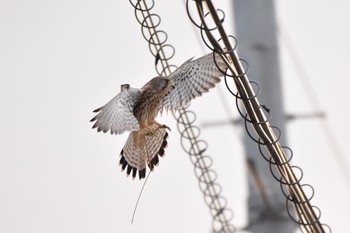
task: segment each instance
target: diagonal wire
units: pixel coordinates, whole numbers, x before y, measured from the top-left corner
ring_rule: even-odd
[[[183,149],[190,155],[190,158],[195,168],[195,174],[199,182],[201,191],[203,192],[205,201],[209,208],[213,219],[212,224],[213,232],[219,232],[230,233],[235,231],[233,226],[229,223],[232,218],[232,211],[226,207],[226,199],[221,196],[221,187],[216,181],[216,172],[211,169],[212,159],[204,154],[207,148],[207,143],[203,140],[199,139],[199,128],[193,124],[196,117],[194,112],[186,109],[180,109],[177,114],[173,114],[177,121],[179,131],[181,135],[181,141]],[[135,9],[135,14],[136,18],[141,25],[143,37],[148,41],[150,50],[156,61],[156,69],[159,75],[169,75],[176,66],[172,65],[169,65],[168,61],[173,57],[175,52],[174,47],[168,44],[165,44],[167,37],[166,32],[156,29],[160,22],[160,16],[150,12],[154,6],[154,1],[139,0],[135,1],[129,0],[129,1]],[[171,48],[173,53],[169,55],[164,51],[166,47]],[[185,145],[185,141],[189,142],[189,147]],[[166,39],[161,40],[161,36]],[[157,70],[160,65],[161,69]]]
[[[195,4],[201,24],[196,24],[189,14],[190,19],[200,28],[201,32],[205,34],[203,37],[204,42],[215,51],[221,54],[222,59],[226,61],[238,93],[236,95],[236,105],[241,115],[244,119],[247,132],[252,139],[258,144],[259,150],[265,159],[269,162],[272,175],[280,182],[283,193],[287,199],[286,203],[287,211],[291,218],[300,225],[301,230],[308,232],[327,232],[324,230],[332,231],[327,225],[319,223],[320,213],[318,208],[311,205],[310,201],[313,196],[309,197],[305,194],[305,189],[309,188],[313,191],[310,185],[300,184],[302,177],[302,170],[298,167],[289,165],[292,155],[292,151],[287,147],[281,145],[279,141],[281,134],[280,130],[276,126],[271,126],[265,112],[269,113],[270,110],[265,106],[260,104],[253,88],[250,82],[235,48],[231,43],[227,34],[222,25],[224,20],[220,18],[218,12],[224,15],[223,11],[215,8],[211,0],[196,0]],[[288,206],[288,201],[293,203],[299,219],[294,219],[294,216],[289,213]],[[238,106],[238,100],[240,100],[246,111],[244,116]],[[255,139],[250,132],[248,125],[250,125],[254,130],[258,139]],[[279,173],[280,177],[276,175],[272,168],[274,166]],[[267,151],[270,159],[266,159],[263,149]],[[287,152],[288,150],[291,154],[288,159]],[[211,15],[211,22],[206,16]],[[216,26],[209,28],[209,23]],[[299,171],[299,176],[296,175]]]
[[[321,105],[314,88],[311,82],[310,78],[304,65],[303,64],[298,52],[288,32],[280,26],[278,31],[282,42],[286,45],[287,50],[297,71],[299,74],[297,76],[302,84],[306,91],[305,92],[310,100],[313,107],[315,107],[316,111],[321,109]],[[349,189],[350,187],[350,169],[346,160],[345,161],[345,156],[344,152],[338,142],[335,140],[336,136],[327,120],[322,120],[322,128],[327,139],[330,145],[338,165],[346,183]]]

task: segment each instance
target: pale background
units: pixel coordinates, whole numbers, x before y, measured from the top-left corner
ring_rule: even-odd
[[[119,171],[118,156],[127,135],[115,136],[95,132],[91,127],[92,110],[104,104],[118,92],[121,84],[128,83],[138,88],[155,75],[154,62],[141,35],[139,25],[134,17],[134,11],[128,1],[94,0],[46,0],[10,1],[0,0],[0,126],[0,232],[8,233],[103,232],[209,232],[211,221],[208,210],[204,203],[188,157],[180,148],[179,137],[173,117],[166,116],[159,119],[173,128],[166,154],[148,181],[138,208],[134,224],[130,224],[133,208],[142,185],[138,180],[133,181]],[[304,172],[303,182],[312,184],[316,192],[312,204],[318,206],[322,212],[321,221],[330,225],[334,232],[346,232],[349,207],[349,177],[341,172],[339,163],[348,168],[347,148],[349,143],[348,109],[350,36],[350,2],[343,0],[332,1],[318,0],[278,1],[277,7],[279,23],[283,35],[288,35],[299,55],[300,61],[307,71],[311,85],[319,102],[319,107],[310,99],[287,49],[285,36],[280,39],[285,100],[287,113],[306,113],[322,110],[328,115],[326,124],[334,132],[333,139],[342,154],[336,155],[319,119],[294,121],[288,124],[289,145],[295,153],[293,163],[300,166]],[[209,142],[208,154],[212,156],[223,192],[235,214],[233,223],[240,228],[246,224],[245,202],[246,198],[245,169],[241,138],[243,132],[239,127],[227,126],[216,128],[203,128],[201,137]],[[168,42],[176,47],[176,57],[170,62],[178,65],[190,57],[204,55],[203,46],[198,39],[198,31],[194,30],[186,15],[183,1],[157,1],[155,10],[163,17],[160,29],[167,31],[169,38]],[[197,124],[236,117],[237,113],[233,100],[222,85],[194,102],[191,108],[197,112]],[[233,34],[231,1],[215,1],[216,5],[225,10],[227,17],[226,29]],[[224,108],[224,102],[230,106],[229,116]]]

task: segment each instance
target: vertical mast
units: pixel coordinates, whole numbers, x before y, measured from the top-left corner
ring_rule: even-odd
[[[282,144],[286,144],[285,115],[284,111],[278,49],[276,25],[275,8],[273,0],[256,1],[257,0],[234,0],[234,14],[236,34],[238,41],[238,51],[241,57],[248,62],[250,68],[248,72],[249,77],[258,83],[261,89],[259,96],[259,100],[269,108],[273,114],[270,122],[274,125],[278,126],[283,134],[281,140]],[[244,142],[247,158],[247,162],[250,172],[248,179],[249,183],[248,206],[248,213],[249,229],[251,232],[268,233],[280,232],[289,233],[295,232],[297,225],[289,218],[285,209],[285,198],[281,192],[279,183],[273,179],[267,164],[261,157],[254,142],[245,134]]]

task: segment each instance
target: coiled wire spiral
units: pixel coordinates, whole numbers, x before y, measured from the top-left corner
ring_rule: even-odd
[[[269,121],[271,117],[270,110],[264,105],[259,104],[257,97],[260,91],[259,85],[255,82],[247,80],[247,72],[249,67],[247,62],[239,58],[236,51],[237,41],[235,37],[227,35],[222,25],[225,19],[224,11],[215,8],[211,0],[198,0],[192,1],[198,13],[199,20],[196,21],[190,11],[189,1],[187,0],[186,5],[187,12],[190,19],[195,26],[200,29],[202,39],[208,48],[215,52],[220,54],[223,59],[229,67],[225,77],[225,83],[229,91],[236,98],[236,106],[239,113],[244,120],[244,125],[247,133],[252,140],[257,143],[259,151],[263,158],[268,162],[272,176],[280,183],[281,190],[286,199],[286,210],[291,219],[299,225],[302,232],[331,232],[331,228],[328,225],[320,223],[320,219],[321,213],[319,208],[310,204],[310,202],[314,195],[314,190],[312,186],[308,184],[300,184],[303,177],[303,172],[301,168],[297,166],[292,166],[289,164],[293,156],[293,152],[289,147],[281,145],[279,141],[281,136],[281,132],[278,127],[269,125]],[[227,81],[233,81],[237,91],[233,91]],[[244,107],[246,113],[243,113],[240,106]],[[252,129],[256,132],[257,136],[253,136]],[[294,213],[290,206],[291,203],[294,207]],[[254,85],[256,90],[251,86]],[[241,64],[244,63],[245,67]]]
[[[176,113],[172,113],[177,121],[177,127],[181,137],[181,143],[182,147],[190,156],[191,161],[194,166],[194,171],[199,183],[199,186],[204,196],[205,202],[209,208],[212,219],[212,231],[215,233],[231,233],[236,231],[230,223],[233,217],[233,211],[227,208],[227,201],[221,194],[222,187],[216,182],[217,174],[211,167],[213,162],[212,158],[204,154],[208,146],[206,141],[199,139],[200,133],[200,129],[194,125],[196,118],[196,114],[186,108],[180,110]],[[156,29],[160,25],[161,19],[159,15],[151,12],[155,4],[154,0],[129,0],[135,11],[135,16],[141,27],[141,31],[144,38],[148,43],[151,54],[155,57],[156,63],[155,65],[158,75],[166,76],[176,69],[176,65],[169,65],[168,61],[175,55],[175,50],[173,46],[166,43],[168,37],[166,31]]]

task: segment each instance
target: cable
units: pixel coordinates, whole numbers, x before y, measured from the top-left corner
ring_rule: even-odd
[[[288,214],[293,221],[299,224],[300,228],[303,232],[331,232],[330,226],[320,223],[320,212],[319,208],[312,206],[310,202],[314,195],[314,191],[311,185],[305,184],[301,184],[303,173],[301,168],[297,166],[291,166],[290,162],[293,156],[292,150],[288,147],[280,144],[281,131],[275,126],[271,126],[269,121],[272,116],[269,109],[264,105],[260,104],[258,100],[258,96],[260,89],[258,84],[249,80],[247,74],[249,66],[247,62],[239,58],[236,49],[237,45],[237,41],[232,35],[227,35],[223,25],[225,19],[225,15],[223,11],[215,8],[211,0],[199,0],[191,1],[195,8],[198,14],[199,22],[195,21],[188,6],[190,1],[186,0],[186,6],[187,12],[190,19],[195,26],[200,29],[203,41],[209,49],[219,54],[226,63],[229,69],[226,73],[225,82],[230,93],[236,97],[236,105],[239,113],[244,120],[246,130],[250,138],[257,144],[259,151],[263,157],[269,164],[272,176],[280,183],[282,193],[286,198],[286,207]],[[231,90],[228,81],[232,81],[237,90],[236,92]],[[294,207],[294,213],[289,208],[289,203],[292,203]],[[240,109],[239,101],[243,105],[244,111]],[[307,195],[305,190],[311,190],[311,195]],[[253,129],[256,136],[253,136]],[[252,83],[256,87],[253,89]],[[244,63],[247,68],[243,67]],[[275,174],[277,170],[278,174]]]
[[[205,202],[209,208],[210,213],[212,217],[212,231],[215,233],[231,233],[235,232],[235,228],[230,223],[233,217],[233,212],[227,206],[227,200],[221,194],[222,187],[217,182],[217,174],[212,168],[213,161],[211,157],[205,154],[208,144],[205,140],[199,139],[200,133],[199,127],[195,126],[196,114],[192,111],[188,110],[188,108],[184,108],[173,114],[177,122],[177,127],[180,133],[181,139],[181,145],[185,152],[189,154],[191,162],[194,166],[194,171],[199,183],[199,187],[203,194]],[[175,48],[171,45],[166,43],[168,37],[166,32],[162,30],[158,30],[161,20],[160,15],[151,12],[155,4],[154,0],[129,0],[135,11],[135,16],[141,27],[141,31],[143,36],[148,43],[150,52],[155,58],[155,64],[158,75],[168,75],[177,67],[174,65],[170,65],[169,60],[175,56]]]
[[[310,100],[312,106],[314,106],[316,112],[320,112],[321,106],[320,101],[317,96],[312,84],[309,76],[305,67],[302,62],[297,50],[295,46],[290,38],[290,36],[284,28],[286,27],[279,27],[278,31],[282,42],[284,42],[293,64],[294,64],[295,68],[299,74],[297,76],[305,89],[305,92]],[[345,159],[345,155],[343,151],[340,146],[335,139],[336,135],[327,121],[326,119],[322,121],[322,128],[332,150],[338,165],[346,183],[349,189],[350,187],[350,170],[348,164]]]

